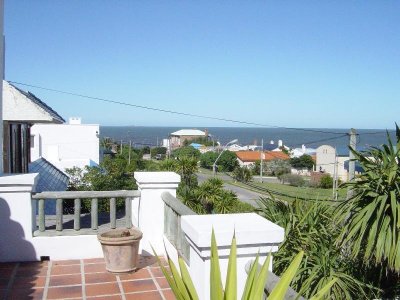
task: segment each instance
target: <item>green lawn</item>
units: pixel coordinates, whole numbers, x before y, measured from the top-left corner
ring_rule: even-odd
[[[251,185],[267,189],[277,198],[283,200],[287,201],[291,201],[297,198],[324,200],[332,200],[332,189],[326,189],[307,187],[296,187],[284,184],[276,183],[269,183],[251,182]],[[233,184],[256,191],[262,192],[253,187],[237,182]],[[338,196],[338,200],[346,198],[346,190],[340,189]]]

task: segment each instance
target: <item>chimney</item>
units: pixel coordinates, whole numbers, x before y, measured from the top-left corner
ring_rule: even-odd
[[[283,146],[283,141],[281,140],[278,141],[278,146],[281,147]]]
[[[70,117],[69,120],[69,124],[74,125],[80,125],[81,123],[81,118],[79,117]]]

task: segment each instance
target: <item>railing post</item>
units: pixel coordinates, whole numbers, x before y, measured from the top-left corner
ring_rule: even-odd
[[[125,200],[125,224],[126,228],[132,228],[132,199],[128,197]]]
[[[141,193],[140,201],[139,205],[134,208],[132,213],[134,218],[137,222],[140,229],[143,233],[141,248],[146,251],[141,253],[143,254],[148,253],[150,256],[152,253],[151,244],[159,255],[164,254],[165,252],[163,241],[164,231],[164,202],[161,197],[162,192],[170,192],[175,198],[176,194],[176,190],[180,181],[180,176],[173,172],[135,172],[134,177],[138,185],[138,189]]]
[[[190,255],[189,270],[194,280],[194,284],[199,294],[199,299],[210,299],[210,272],[211,235],[213,228],[215,233],[222,275],[223,279],[226,275],[231,243],[234,232],[235,233],[237,245],[237,294],[242,295],[247,276],[246,269],[246,264],[253,259],[259,254],[261,264],[270,252],[276,252],[280,243],[284,240],[284,229],[260,216],[255,213],[245,213],[247,214],[203,215],[196,215],[182,216],[181,221],[182,229],[190,245]]]
[[[81,205],[81,200],[82,199],[78,198],[74,200],[74,230],[80,230],[80,223]]]
[[[39,199],[38,202],[38,213],[39,221],[38,219],[39,224],[38,225],[40,233],[45,231],[45,200],[43,199]]]
[[[63,229],[63,199],[57,199],[56,202],[56,230],[58,231],[62,231]]]
[[[114,198],[110,198],[110,227],[111,229],[115,229],[116,227],[116,198],[112,197]]]
[[[98,228],[98,200],[97,198],[93,198],[92,200],[91,198],[91,229],[93,230],[97,230]]]

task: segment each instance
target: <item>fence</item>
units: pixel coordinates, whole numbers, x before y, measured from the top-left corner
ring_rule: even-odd
[[[114,230],[117,226],[117,198],[125,198],[125,222],[124,227],[128,228],[132,228],[132,213],[131,202],[133,198],[140,197],[140,191],[134,191],[118,190],[116,191],[76,191],[54,192],[43,192],[32,195],[32,199],[38,202],[38,217],[36,226],[37,230],[34,231],[34,236],[72,235],[97,234],[99,229],[98,220],[98,205],[99,199],[109,199],[110,223],[110,228]],[[55,230],[46,230],[45,201],[51,200],[56,199],[56,207]],[[64,223],[63,202],[68,199],[74,199],[73,229],[64,229]],[[91,220],[90,228],[81,228],[81,213],[82,201],[90,198],[91,206],[90,212]]]
[[[182,257],[189,265],[190,259],[190,246],[188,242],[185,237],[181,227],[181,216],[190,215],[198,215],[179,200],[174,197],[168,192],[163,192],[161,197],[164,202],[164,234]]]

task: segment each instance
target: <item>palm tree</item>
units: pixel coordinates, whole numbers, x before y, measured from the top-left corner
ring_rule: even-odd
[[[100,144],[101,147],[107,150],[111,150],[112,146],[114,143],[114,141],[109,137],[105,137],[101,139]]]

